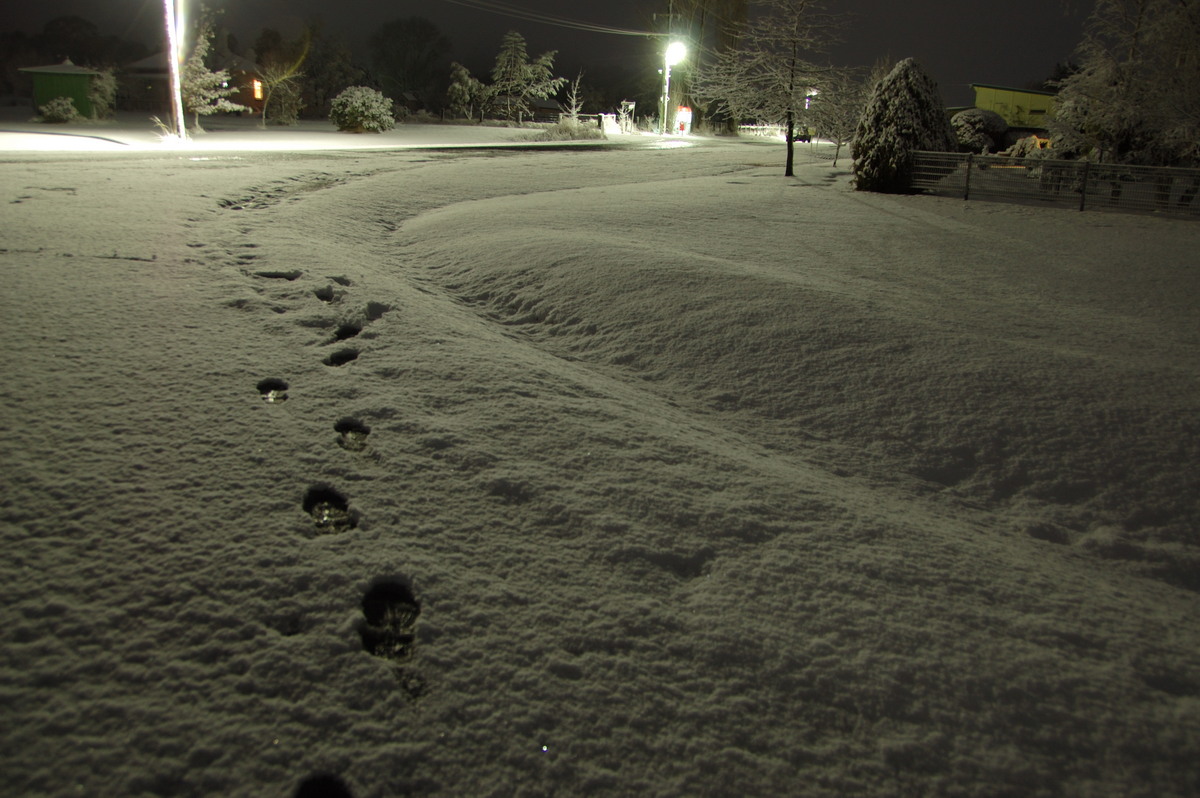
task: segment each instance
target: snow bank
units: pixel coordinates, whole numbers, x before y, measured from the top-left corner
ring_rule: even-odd
[[[0,255],[6,277],[4,344],[14,360],[4,384],[3,645],[4,746],[10,783],[19,794],[291,795],[304,780],[331,773],[355,795],[729,795],[804,794],[1185,795],[1198,779],[1197,553],[1197,228],[1188,222],[855,194],[845,173],[816,162],[783,180],[779,144],[713,144],[658,152],[418,153],[7,158]]]

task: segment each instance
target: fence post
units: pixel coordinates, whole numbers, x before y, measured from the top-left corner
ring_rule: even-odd
[[[1081,196],[1079,210],[1081,212],[1085,211],[1086,203],[1086,197],[1090,167],[1091,161],[1085,161],[1081,183]]]
[[[971,169],[973,161],[973,153],[968,153],[966,157],[966,174],[964,188],[964,201],[969,200],[969,196],[971,173]]]

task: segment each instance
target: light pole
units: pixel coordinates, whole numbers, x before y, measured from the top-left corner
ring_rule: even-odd
[[[663,75],[664,76],[662,101],[660,134],[665,135],[668,130],[670,98],[670,75],[672,66],[679,63],[686,57],[687,49],[683,43],[676,41],[669,44],[665,51]]]
[[[181,57],[181,44],[179,40],[180,27],[176,20],[175,5],[176,0],[164,0],[164,5],[166,20],[171,99],[174,128],[174,135],[181,141],[187,140],[187,135],[182,100],[181,77],[180,73]]]

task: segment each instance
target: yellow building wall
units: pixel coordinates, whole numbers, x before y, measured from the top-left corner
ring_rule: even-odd
[[[1054,97],[1048,94],[996,87],[975,85],[975,106],[981,109],[994,111],[1002,117],[1010,126],[1040,128],[1044,127],[1053,112]]]

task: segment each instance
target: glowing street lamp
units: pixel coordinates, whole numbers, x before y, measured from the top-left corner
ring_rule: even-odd
[[[182,93],[180,67],[182,61],[180,37],[183,22],[181,13],[177,23],[175,8],[176,0],[164,0],[168,49],[168,56],[171,90],[172,114],[175,128],[174,135],[181,141],[186,140],[187,136],[182,101]]]
[[[669,43],[665,53],[663,74],[664,77],[660,134],[665,135],[668,129],[670,98],[670,77],[671,67],[680,62],[686,57],[687,51],[686,45],[679,41]]]

